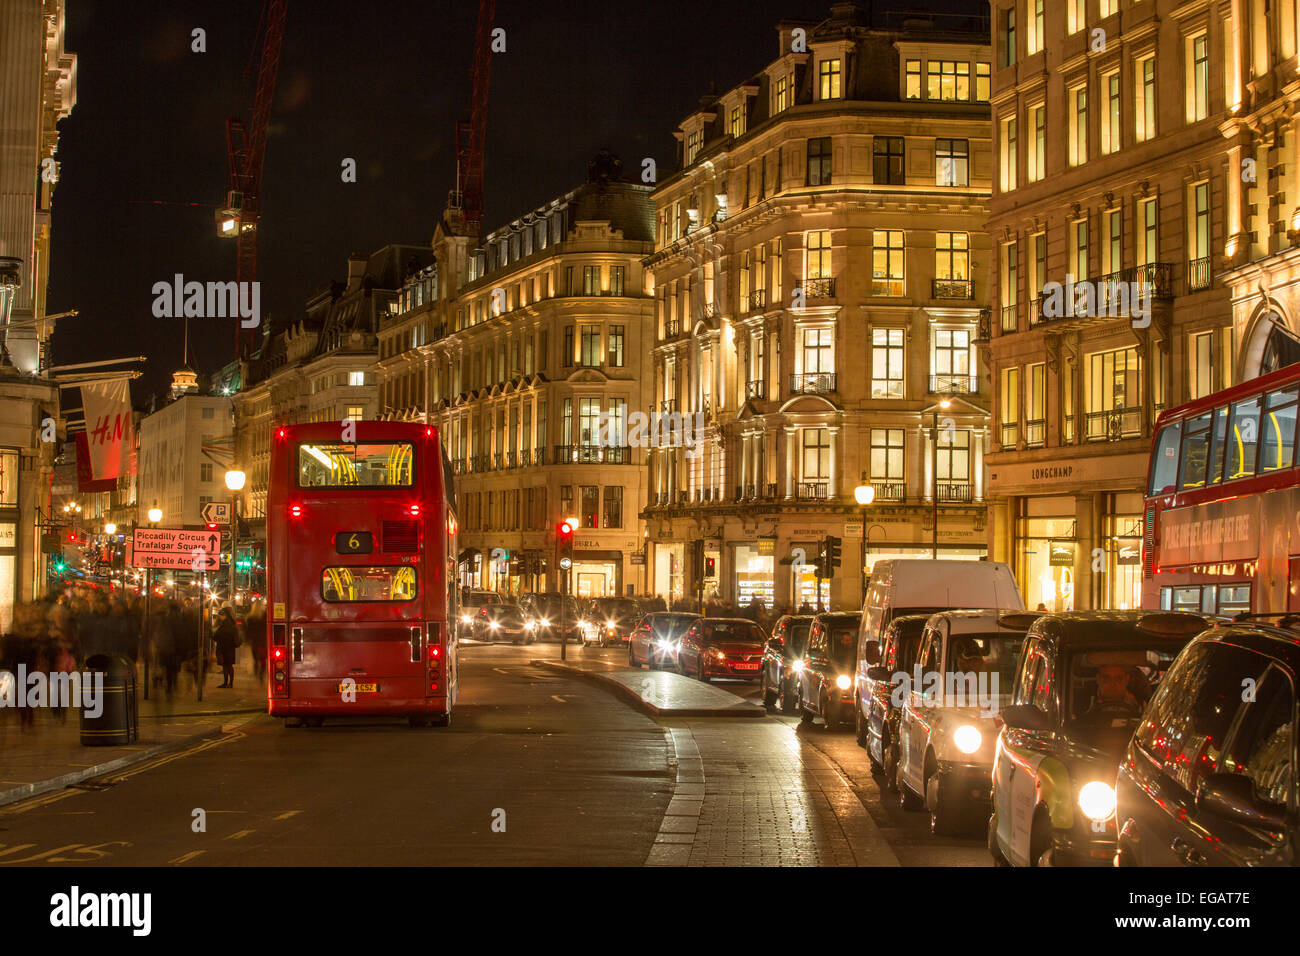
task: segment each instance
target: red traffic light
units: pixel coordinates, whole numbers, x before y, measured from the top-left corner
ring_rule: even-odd
[[[218,529],[218,524],[214,522],[207,522],[206,525],[207,530],[214,531]]]
[[[571,537],[573,532],[571,526],[566,522],[561,522],[557,527],[557,536],[562,539]]]

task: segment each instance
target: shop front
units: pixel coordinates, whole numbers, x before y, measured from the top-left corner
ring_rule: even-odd
[[[768,608],[773,606],[775,599],[775,538],[765,538],[754,542],[733,544],[731,557],[735,583],[734,591],[737,606],[746,607],[756,598]]]
[[[663,597],[669,602],[686,597],[685,562],[686,545],[682,542],[667,541],[654,543],[652,549],[653,559],[653,571],[650,591]]]

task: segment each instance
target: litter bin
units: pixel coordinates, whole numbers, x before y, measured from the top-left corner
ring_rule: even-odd
[[[86,669],[92,681],[97,674],[102,675],[101,708],[98,716],[88,716],[85,707],[81,708],[80,743],[87,746],[126,745],[135,742],[138,737],[138,704],[135,669],[132,663],[121,657],[109,655],[95,655],[86,661]]]

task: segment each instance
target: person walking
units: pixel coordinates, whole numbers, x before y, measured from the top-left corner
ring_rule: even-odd
[[[264,680],[266,671],[267,649],[267,640],[265,606],[260,602],[254,602],[245,621],[245,638],[249,646],[253,661],[255,674],[259,680]]]
[[[217,648],[218,660],[222,668],[223,681],[218,688],[233,688],[234,669],[237,649],[239,642],[239,634],[229,605],[223,605],[217,616],[214,632],[214,640]]]

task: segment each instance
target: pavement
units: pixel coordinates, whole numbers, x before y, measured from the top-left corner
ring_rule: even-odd
[[[220,671],[206,673],[203,700],[199,702],[194,675],[181,673],[173,698],[168,699],[160,682],[150,687],[150,700],[143,700],[144,679],[143,668],[137,664],[138,739],[130,745],[85,746],[81,744],[79,714],[73,709],[61,715],[47,708],[35,710],[33,722],[25,728],[16,709],[0,709],[0,806],[94,780],[217,736],[239,715],[265,714],[265,683],[254,675],[248,649],[241,646],[233,689],[219,689]],[[150,682],[162,677],[155,671]]]
[[[617,662],[585,656],[570,660],[538,659],[533,661],[534,665],[552,670],[573,674],[605,686],[648,714],[657,717],[737,717],[762,718],[767,716],[762,704],[742,698],[718,685],[703,682],[665,671],[643,671],[629,668]]]

